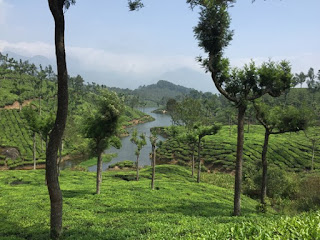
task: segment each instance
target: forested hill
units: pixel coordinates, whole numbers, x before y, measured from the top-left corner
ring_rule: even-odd
[[[193,91],[195,91],[194,89],[188,88],[163,80],[159,80],[156,84],[153,84],[145,86],[146,85],[141,86],[137,89],[134,90],[117,88],[110,88],[110,90],[114,91],[121,94],[131,95],[135,97],[135,102],[137,102],[137,100],[142,101],[149,101],[154,103],[157,104],[165,105],[168,99],[173,98],[178,98],[188,94]]]

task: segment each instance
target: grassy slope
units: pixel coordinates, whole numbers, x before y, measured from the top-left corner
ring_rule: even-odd
[[[206,239],[242,239],[247,238],[255,239],[285,239],[297,237],[304,238],[318,237],[320,233],[318,213],[304,215],[293,218],[267,215],[263,216],[256,215],[255,210],[256,202],[246,197],[242,198],[243,212],[244,216],[236,218],[230,217],[233,202],[232,191],[206,183],[197,184],[194,179],[190,178],[190,171],[180,166],[173,166],[163,165],[157,167],[157,184],[158,190],[150,191],[150,167],[141,171],[141,182],[121,180],[121,175],[131,175],[135,172],[116,172],[112,171],[103,173],[102,195],[94,195],[95,181],[95,173],[65,171],[61,172],[60,182],[64,198],[64,214],[63,218],[64,226],[63,239]],[[0,191],[0,239],[47,239],[49,227],[49,200],[47,191],[44,181],[44,171],[5,171],[0,174]]]
[[[303,132],[297,133],[289,133],[278,135],[272,135],[269,140],[268,161],[283,168],[289,168],[296,171],[302,171],[311,167],[311,147],[312,145],[305,136]],[[207,166],[212,166],[226,170],[233,170],[234,166],[236,150],[236,126],[232,127],[231,136],[229,136],[229,127],[225,125],[217,135],[207,137],[202,152],[202,158]],[[256,164],[261,162],[261,154],[264,137],[264,130],[262,126],[252,125],[251,124],[249,133],[245,132],[244,155],[245,166],[248,164]],[[158,151],[158,157],[165,162],[171,161],[173,157],[177,160],[181,160],[189,163],[191,154],[187,145],[180,143],[175,140],[168,140]],[[318,147],[315,154],[315,168],[320,169],[320,150]]]

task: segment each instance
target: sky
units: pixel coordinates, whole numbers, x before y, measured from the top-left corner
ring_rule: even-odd
[[[68,71],[71,76],[78,74],[84,77],[86,82],[94,82],[107,85],[133,89],[139,86],[155,83],[159,80],[164,80],[203,91],[217,92],[209,75],[200,66],[194,59],[203,53],[194,37],[193,28],[198,23],[198,10],[191,11],[184,0],[145,0],[143,9],[136,12],[128,12],[127,0],[77,0],[76,5],[70,7],[65,13],[66,30],[65,35]],[[235,33],[231,43],[224,53],[230,60],[233,66],[240,67],[254,59],[258,64],[269,59],[276,61],[287,60],[291,62],[293,72],[307,71],[312,66],[316,71],[320,69],[320,33],[319,29],[320,21],[320,0],[256,0],[254,4],[249,0],[238,0],[230,10],[231,18],[231,28]],[[48,6],[48,2],[44,0],[0,0],[0,51],[13,53],[30,58],[37,55],[43,56],[53,63],[55,62],[54,39],[54,22]]]

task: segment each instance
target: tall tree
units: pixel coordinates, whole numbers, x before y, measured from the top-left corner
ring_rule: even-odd
[[[158,137],[157,139],[157,134],[154,132],[152,132],[149,138],[152,148],[152,174],[151,189],[154,190],[155,175],[156,159],[156,148]]]
[[[315,73],[313,68],[310,68],[308,71],[307,75],[308,81],[307,79],[308,90],[311,92],[312,96],[312,104],[315,105],[315,93],[320,90],[320,69],[318,73],[318,79]]]
[[[120,148],[121,142],[117,136],[120,125],[120,118],[123,111],[123,105],[122,101],[115,92],[103,91],[102,94],[102,98],[97,101],[97,110],[90,110],[86,115],[85,119],[83,123],[83,132],[86,138],[89,138],[93,140],[93,145],[94,153],[97,157],[97,169],[96,194],[100,194],[100,187],[102,180],[102,153],[111,145]]]
[[[241,212],[241,197],[242,175],[243,155],[244,133],[244,118],[248,102],[258,98],[265,94],[273,96],[279,96],[281,92],[290,87],[291,73],[291,69],[288,62],[284,61],[278,64],[270,61],[262,64],[261,68],[257,68],[253,62],[241,69],[232,69],[230,68],[228,59],[223,58],[223,51],[232,39],[233,32],[229,30],[230,22],[230,18],[228,13],[229,1],[204,1],[201,7],[199,21],[198,25],[194,28],[195,36],[198,39],[199,45],[208,55],[204,60],[202,57],[197,58],[207,70],[210,71],[212,79],[218,91],[230,101],[234,103],[238,109],[238,127],[235,182],[234,205],[233,215],[239,216]]]
[[[320,141],[320,135],[319,130],[314,126],[312,126],[310,127],[304,131],[306,137],[311,143],[312,150],[311,157],[311,171],[315,170],[314,169],[314,164],[315,152],[317,147],[317,143],[319,143]]]
[[[147,144],[146,141],[145,135],[142,132],[138,137],[138,134],[137,129],[133,129],[135,130],[132,133],[132,135],[130,141],[136,145],[137,147],[135,151],[136,159],[136,170],[137,174],[136,176],[136,180],[139,181],[139,161],[140,153],[143,147]]]
[[[36,133],[39,133],[40,129],[40,124],[39,120],[40,120],[38,115],[32,105],[29,105],[29,106],[22,109],[22,111],[23,115],[26,120],[30,130],[31,130],[32,134],[33,142],[33,162],[34,164],[33,169],[36,170]]]
[[[300,88],[302,88],[302,84],[306,81],[307,75],[306,75],[302,72],[301,72],[298,74],[296,73],[293,80],[294,80],[293,83],[294,81],[294,85],[300,84]]]
[[[287,132],[297,132],[306,129],[308,121],[309,116],[308,111],[302,108],[298,109],[292,106],[279,107],[279,106],[274,107],[270,107],[265,104],[261,103],[255,103],[254,106],[256,111],[256,115],[257,119],[265,129],[265,135],[263,147],[262,152],[262,175],[261,190],[260,199],[262,204],[265,204],[265,200],[267,193],[267,170],[268,166],[267,161],[267,155],[269,139],[270,135],[286,133]]]
[[[46,79],[47,75],[46,71],[43,68],[41,64],[40,63],[39,70],[37,73],[37,78],[38,78],[40,82],[39,87],[39,115],[41,115],[41,106],[42,92],[43,84],[43,80]]]
[[[186,142],[189,147],[191,151],[191,174],[192,178],[194,176],[195,162],[195,153],[196,147],[198,143],[198,139],[196,134],[192,129],[179,136],[180,140],[184,142]]]
[[[198,155],[197,159],[198,163],[198,167],[197,182],[200,183],[201,165],[201,142],[205,136],[217,134],[216,133],[220,130],[221,126],[219,125],[208,126],[204,126],[197,124],[196,123],[193,127],[194,134],[196,135],[197,139],[197,146],[198,150],[197,151]]]
[[[46,173],[47,185],[50,197],[51,208],[50,223],[50,237],[57,240],[60,236],[62,231],[62,193],[59,185],[57,163],[57,153],[61,142],[67,119],[68,107],[68,85],[67,78],[68,76],[67,71],[65,49],[64,33],[65,29],[64,10],[64,5],[67,9],[71,4],[75,4],[75,0],[48,0],[49,7],[55,22],[55,47],[58,78],[58,105],[55,123],[50,135],[48,146],[46,153]]]

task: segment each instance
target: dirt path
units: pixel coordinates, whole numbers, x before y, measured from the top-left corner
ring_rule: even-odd
[[[15,109],[19,109],[19,103],[20,102],[16,101],[11,105],[8,105],[4,107],[0,108],[0,110],[2,109],[6,109],[10,110]],[[22,104],[22,106],[24,106],[28,105],[33,101],[38,99],[28,99],[30,100],[25,100]]]

